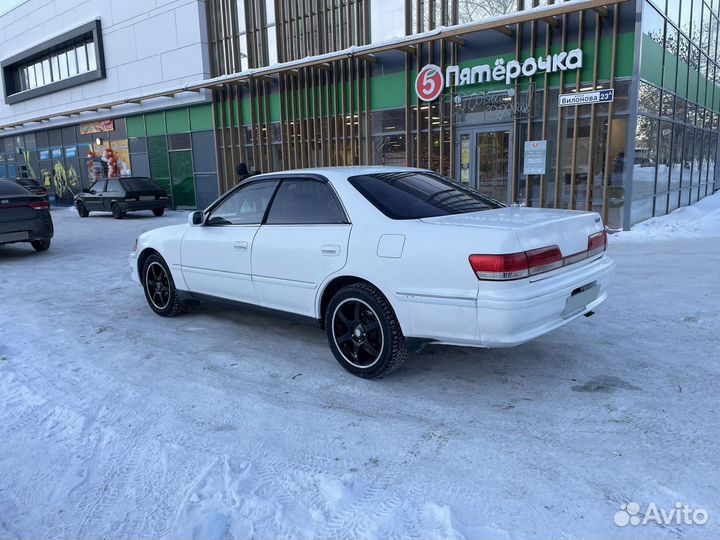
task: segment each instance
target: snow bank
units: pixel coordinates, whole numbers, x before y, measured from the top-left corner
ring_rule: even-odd
[[[649,219],[632,227],[630,231],[623,231],[612,235],[610,243],[629,241],[667,240],[697,237],[720,237],[720,191],[715,194],[708,196],[691,206],[682,207],[664,216]]]

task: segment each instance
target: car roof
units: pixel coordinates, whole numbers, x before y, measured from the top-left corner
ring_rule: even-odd
[[[311,168],[283,170],[253,175],[242,181],[241,184],[245,184],[256,180],[274,178],[287,175],[302,176],[320,175],[329,179],[341,179],[353,176],[368,174],[376,174],[387,173],[429,171],[425,169],[410,167],[388,166],[365,166],[357,165],[352,166],[315,167]]]
[[[114,180],[121,180],[136,179],[140,179],[151,180],[151,178],[147,176],[143,176],[133,175],[135,176],[131,176],[109,177],[102,177],[95,180],[93,181]]]
[[[368,174],[370,173],[397,172],[420,171],[425,169],[411,167],[354,165],[355,166],[340,166],[318,167],[277,171],[270,173],[263,173],[263,175],[278,174],[334,174],[341,173],[349,175]]]

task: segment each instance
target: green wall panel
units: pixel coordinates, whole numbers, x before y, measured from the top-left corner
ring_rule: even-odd
[[[406,85],[405,74],[403,71],[372,77],[370,81],[371,110],[405,107],[407,90]],[[632,76],[633,69],[634,32],[627,32],[618,35],[616,66],[615,77],[620,78]],[[600,39],[599,47],[598,80],[608,80],[610,76],[612,49],[612,36],[607,36]],[[588,82],[592,80],[592,61],[595,51],[595,38],[591,37],[583,41],[584,67],[580,72],[581,82]],[[237,101],[233,101],[233,125],[237,125],[238,113],[243,125],[251,125],[251,101],[244,91],[237,111]],[[331,84],[319,98],[325,101],[325,110],[332,114],[342,106],[340,97],[333,99],[338,85]],[[493,65],[496,58],[502,58],[508,61],[514,59],[514,52],[503,55],[496,55],[465,60],[459,64],[461,68],[485,63]],[[472,93],[509,88],[503,83],[490,82],[477,85],[469,85],[460,89],[460,93]],[[272,93],[270,97],[269,107],[271,122],[281,121],[279,93]],[[231,115],[230,110],[218,108],[216,122],[219,126],[224,111],[226,123],[230,123]],[[577,78],[577,72],[565,72],[565,84],[573,84]],[[300,104],[299,116],[305,116],[305,95],[302,91],[298,97]],[[549,86],[558,86],[560,79],[559,72],[549,76]],[[345,83],[345,109],[349,110],[350,98],[349,85]],[[355,94],[355,107],[359,106],[364,90]],[[418,102],[414,92],[409,92],[412,105]],[[529,80],[525,77],[520,77],[521,87],[527,86]],[[530,50],[521,51],[520,58],[530,57]],[[550,54],[562,52],[562,47],[551,48]],[[411,86],[415,81],[416,71],[410,73]],[[564,50],[571,50],[575,46],[571,43],[566,46]],[[542,81],[544,74],[536,75],[536,81]],[[310,113],[314,114],[314,107],[310,98]],[[535,57],[539,56],[545,51],[541,49],[536,52]]]
[[[162,136],[148,137],[148,149],[151,175],[153,179],[164,178],[169,178],[170,174],[168,164],[168,151],[166,137]],[[170,185],[164,186],[168,190]]]
[[[176,207],[185,207],[194,208],[196,204],[191,152],[190,150],[170,152],[170,165],[172,182],[173,202]]]
[[[269,106],[270,122],[278,122],[281,120],[280,107],[280,97],[278,93],[274,93],[270,95]]]
[[[190,124],[191,131],[200,131],[213,129],[212,106],[211,104],[205,104],[201,105],[195,106],[189,108]]]
[[[127,132],[129,138],[134,138],[143,137],[146,135],[145,126],[145,120],[144,115],[137,115],[137,116],[126,117]]]
[[[190,120],[188,110],[186,107],[178,109],[174,109],[166,111],[166,121],[167,133],[182,133],[190,131]]]
[[[165,115],[164,111],[149,113],[145,115],[146,127],[147,135],[150,136],[157,135],[166,134]]]

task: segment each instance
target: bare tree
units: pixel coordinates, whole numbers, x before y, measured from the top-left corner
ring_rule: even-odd
[[[458,23],[463,23],[480,20],[499,15],[508,14],[517,11],[517,4],[516,0],[458,0]]]

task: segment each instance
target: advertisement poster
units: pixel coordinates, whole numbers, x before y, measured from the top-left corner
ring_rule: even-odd
[[[108,177],[127,176],[131,174],[131,169],[128,139],[113,141],[105,141],[100,144],[92,144],[88,149],[88,168],[90,178],[96,179],[104,177]]]
[[[460,182],[467,184],[470,182],[470,135],[468,134],[461,135],[460,160]]]
[[[544,175],[546,172],[547,140],[537,140],[535,141],[525,141],[524,150],[524,175]]]
[[[88,135],[96,133],[106,132],[110,131],[114,131],[114,121],[111,119],[107,119],[105,120],[97,121],[81,124],[80,125],[80,131],[82,135]]]

